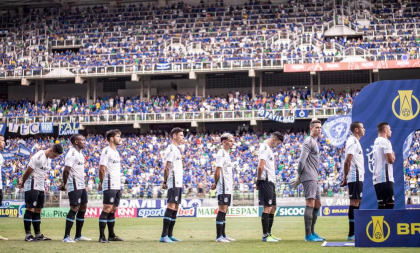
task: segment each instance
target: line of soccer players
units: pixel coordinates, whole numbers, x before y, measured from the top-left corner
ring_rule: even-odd
[[[81,234],[88,201],[84,177],[85,160],[82,151],[86,146],[86,140],[82,135],[77,134],[70,137],[72,146],[66,154],[63,175],[63,183],[59,190],[67,191],[70,204],[70,210],[66,218],[66,225],[63,242],[92,241]],[[120,156],[116,148],[122,144],[121,132],[117,129],[106,132],[106,138],[109,145],[102,150],[99,165],[99,191],[103,191],[103,208],[99,219],[100,243],[112,241],[125,241],[114,234],[115,214],[118,208],[121,196],[121,173]],[[45,178],[51,167],[51,159],[55,159],[63,153],[63,148],[58,144],[33,155],[18,187],[24,189],[26,209],[24,216],[25,240],[30,242],[52,240],[43,235],[40,230],[42,209],[44,205]],[[310,136],[306,138],[302,146],[296,178],[290,183],[295,189],[301,183],[303,184],[306,203],[304,215],[305,231],[305,240],[314,242],[326,240],[314,232],[318,213],[321,207],[320,190],[318,182],[319,151],[317,139],[321,134],[321,121],[313,120],[310,124]],[[163,220],[163,230],[159,241],[166,243],[180,242],[181,240],[173,236],[173,232],[182,195],[183,173],[183,160],[179,145],[184,143],[183,128],[174,128],[170,133],[172,142],[165,151],[163,189],[168,189],[167,207]],[[283,137],[280,132],[275,132],[259,146],[256,187],[259,191],[259,204],[264,206],[261,221],[262,222],[262,242],[277,242],[281,239],[271,234],[276,209],[275,174],[276,167],[273,149],[283,142]],[[342,187],[348,185],[350,202],[349,213],[349,229],[348,240],[354,240],[354,210],[359,208],[362,198],[364,174],[364,163],[363,150],[358,140],[366,134],[362,122],[353,122],[350,127],[352,135],[347,139]],[[388,123],[382,122],[377,125],[378,137],[375,141],[373,149],[374,168],[373,173],[373,181],[378,201],[378,209],[392,209],[394,205],[393,176],[392,164],[396,161],[390,140],[392,132]],[[233,168],[229,152],[234,142],[233,135],[226,133],[221,136],[222,148],[217,152],[214,173],[214,183],[211,188],[216,189],[219,208],[216,218],[216,241],[227,243],[236,240],[226,235],[226,215],[231,202],[233,186]],[[70,238],[70,231],[76,218],[76,232],[74,240]],[[4,137],[0,134],[0,150],[4,149]],[[105,236],[105,227],[108,226],[108,240]],[[0,183],[0,205],[2,198],[2,192]],[[35,237],[31,232],[31,223],[34,229]],[[3,158],[0,154],[0,161],[3,165]]]

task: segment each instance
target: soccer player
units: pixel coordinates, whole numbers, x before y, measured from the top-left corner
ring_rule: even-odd
[[[4,163],[4,159],[0,152],[0,206],[2,206],[3,195],[2,192],[2,186],[3,182],[2,181],[1,170]],[[1,133],[0,136],[0,151],[2,151],[4,149],[5,145],[4,137]],[[0,240],[8,240],[7,238],[3,237],[0,234]]]
[[[216,218],[216,231],[217,233],[216,242],[228,242],[235,241],[235,239],[228,237],[225,232],[226,220],[226,216],[228,209],[231,203],[231,197],[233,185],[233,177],[232,164],[229,152],[232,147],[234,143],[234,139],[232,134],[226,133],[221,136],[221,141],[223,146],[216,155],[216,160],[214,178],[215,183],[211,185],[211,189],[217,189],[217,196],[219,208]]]
[[[315,233],[315,227],[318,212],[321,206],[320,192],[318,182],[318,168],[320,163],[319,156],[319,148],[317,143],[317,139],[321,134],[321,121],[317,120],[313,120],[310,124],[310,136],[307,137],[304,142],[301,149],[301,153],[298,165],[298,174],[295,180],[291,184],[295,189],[301,182],[303,185],[306,202],[306,206],[304,214],[305,230],[305,241],[318,242],[325,240],[325,238],[321,237]]]
[[[373,183],[374,185],[378,203],[378,209],[393,209],[394,205],[394,187],[393,164],[395,161],[395,154],[392,148],[392,145],[388,138],[391,138],[392,132],[390,127],[388,123],[384,122],[380,122],[377,126],[378,137],[376,139],[374,143],[373,150],[373,159],[374,163],[373,170]]]
[[[165,159],[164,180],[162,184],[162,189],[168,189],[168,193],[167,208],[163,220],[163,230],[161,235],[160,242],[169,243],[178,242],[182,241],[173,236],[173,229],[175,224],[178,211],[181,200],[182,193],[183,173],[183,165],[182,156],[178,146],[184,142],[184,138],[183,129],[177,127],[172,129],[170,133],[170,138],[172,138],[172,142],[167,148],[165,152]]]
[[[355,241],[354,230],[354,210],[359,208],[362,198],[364,175],[365,171],[364,168],[364,161],[363,150],[361,146],[359,141],[365,134],[365,130],[363,124],[360,122],[352,122],[350,128],[352,134],[346,142],[345,151],[344,173],[343,180],[340,186],[344,188],[347,184],[348,187],[350,202],[348,217],[349,221],[349,228],[348,241]]]
[[[85,158],[82,151],[85,147],[86,143],[85,137],[79,134],[71,135],[70,141],[72,145],[65,158],[65,167],[63,173],[63,184],[59,190],[66,191],[67,189],[70,205],[70,210],[67,215],[66,222],[66,227],[63,242],[73,243],[77,241],[91,241],[91,239],[82,236],[81,233],[84,222],[84,217],[86,210],[88,201],[85,183],[85,174],[84,170],[85,164]],[[70,237],[70,232],[74,222],[76,216],[76,233],[74,241]]]
[[[103,210],[100,215],[99,220],[100,235],[99,242],[102,243],[107,243],[110,241],[123,241],[125,240],[115,235],[114,231],[115,221],[115,214],[118,208],[122,194],[121,191],[121,173],[120,156],[116,146],[122,145],[121,131],[117,129],[109,130],[106,134],[106,138],[109,144],[110,145],[102,150],[99,165],[100,165],[99,174],[100,183],[98,189],[99,191],[103,190]],[[108,224],[108,240],[106,239],[104,230]]]
[[[271,229],[273,224],[275,211],[276,211],[276,203],[275,184],[276,180],[275,167],[275,160],[272,148],[273,149],[279,145],[283,142],[283,137],[280,132],[274,132],[269,139],[260,144],[258,156],[259,163],[257,171],[257,188],[259,191],[259,204],[264,206],[262,215],[261,220],[263,232],[262,241],[265,242],[277,242],[281,239],[276,237],[271,234]]]
[[[21,183],[17,187],[25,189],[25,200],[26,210],[24,216],[24,225],[26,236],[24,241],[33,242],[51,240],[50,238],[46,237],[40,232],[41,216],[41,212],[44,205],[45,197],[45,179],[51,168],[51,160],[56,158],[63,153],[63,149],[61,145],[57,144],[46,150],[41,150],[32,156],[25,172],[22,177]],[[31,233],[31,222],[35,233],[35,238]]]

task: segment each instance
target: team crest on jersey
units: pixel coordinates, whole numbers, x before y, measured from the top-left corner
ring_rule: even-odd
[[[37,205],[37,201],[34,201],[33,204],[33,206],[36,206]]]
[[[111,204],[112,203],[114,202],[114,198],[112,197],[110,200]]]
[[[228,202],[228,198],[226,196],[224,199],[224,202]]]

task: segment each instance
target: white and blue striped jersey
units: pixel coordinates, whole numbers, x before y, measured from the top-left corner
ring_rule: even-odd
[[[348,183],[352,182],[356,182],[358,181],[363,182],[364,180],[364,172],[365,174],[364,165],[364,161],[363,150],[359,141],[354,135],[351,135],[346,142],[345,154],[346,158],[349,154],[353,156],[351,162],[350,169],[346,178]]]
[[[108,147],[104,148],[102,151],[99,164],[100,166],[102,165],[106,167],[104,180],[102,186],[103,191],[107,190],[121,190],[121,173],[120,156],[117,150],[115,150],[108,146]]]
[[[66,187],[67,191],[70,192],[77,190],[81,190],[85,189],[85,173],[84,171],[85,159],[82,153],[78,151],[73,147],[72,146],[66,155],[65,160],[65,166],[71,167],[69,177]]]
[[[220,149],[216,155],[216,157],[215,168],[220,167],[221,171],[219,179],[216,186],[217,194],[215,195],[228,194],[232,194],[233,182],[233,168],[231,160],[229,153],[224,150],[225,149]]]
[[[24,189],[25,191],[36,190],[41,191],[45,191],[45,179],[47,175],[51,168],[51,159],[47,158],[45,154],[45,150],[41,150],[31,157],[28,167],[32,167],[33,171],[26,181],[24,185]]]
[[[392,146],[391,142],[387,139],[382,137],[377,137],[374,143],[373,152],[373,184],[375,185],[379,183],[388,182],[394,182],[393,169],[393,165],[388,163],[386,158],[386,154],[393,154]]]
[[[183,183],[183,165],[182,156],[180,151],[178,147],[172,144],[170,144],[167,148],[165,152],[165,161],[164,165],[165,167],[167,162],[171,162],[171,166],[169,169],[169,174],[168,176],[166,185],[168,186],[168,189],[175,188],[173,187],[181,188]]]

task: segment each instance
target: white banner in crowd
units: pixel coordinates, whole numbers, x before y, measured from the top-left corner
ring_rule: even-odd
[[[20,129],[20,134],[22,135],[26,135],[33,134],[31,135],[49,133],[53,133],[53,123],[51,122],[44,122],[46,123],[41,123],[21,124],[9,123],[8,127],[10,132],[14,133],[18,133],[19,127]]]

